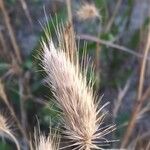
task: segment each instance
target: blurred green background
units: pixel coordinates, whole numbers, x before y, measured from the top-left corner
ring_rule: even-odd
[[[102,102],[110,101],[110,105],[106,108],[110,113],[109,117],[105,119],[116,124],[118,128],[112,137],[121,140],[112,144],[114,148],[118,148],[129,120],[136,98],[138,88],[140,73],[140,68],[142,61],[142,57],[138,57],[144,55],[145,46],[147,42],[150,7],[150,0],[71,0],[72,20],[76,36],[88,36],[88,39],[86,38],[81,39],[79,49],[81,55],[82,53],[86,42],[87,53],[93,62],[96,69],[93,78],[96,82],[94,87],[99,96],[104,95]],[[33,133],[35,125],[37,127],[37,118],[38,118],[41,130],[45,132],[49,131],[49,125],[55,127],[59,125],[59,111],[53,102],[53,97],[50,89],[45,85],[45,75],[40,66],[40,62],[38,58],[39,52],[41,48],[40,43],[42,37],[44,37],[44,31],[46,20],[46,14],[48,17],[48,24],[53,38],[57,41],[54,27],[58,24],[65,23],[68,19],[68,12],[65,0],[0,0],[0,79],[3,85],[9,102],[26,131]],[[131,143],[132,145],[137,136],[143,136],[136,144],[134,148],[140,147],[144,149],[149,140],[150,134],[144,136],[150,130],[149,125],[150,121],[149,114],[149,96],[147,96],[141,109],[140,119],[136,123],[135,129],[133,130]],[[78,18],[77,13],[82,5],[86,4],[84,3],[94,4],[99,13],[99,17],[94,17],[83,20]],[[0,139],[0,150],[8,150],[15,149],[14,145],[8,140]],[[144,87],[144,90],[149,87],[150,68],[150,64],[148,60],[146,68]],[[0,111],[8,116],[11,116],[2,96],[0,94]],[[118,99],[121,99],[121,103],[118,109],[115,106]],[[18,64],[17,49],[20,54],[21,62]],[[15,132],[19,132],[14,126],[13,129]],[[93,38],[93,37],[99,40],[97,43]],[[20,141],[22,141],[20,134],[16,136],[20,137]],[[79,41],[77,37],[77,42]]]

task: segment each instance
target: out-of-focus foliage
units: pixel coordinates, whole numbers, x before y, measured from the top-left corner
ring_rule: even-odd
[[[6,0],[7,11],[11,20],[12,26],[16,35],[16,36],[22,57],[22,64],[18,64],[22,74],[16,72],[14,64],[13,65],[15,59],[13,55],[12,45],[10,43],[9,35],[4,20],[4,16],[0,14],[3,19],[0,22],[0,32],[3,33],[3,37],[7,47],[8,48],[6,53],[0,46],[0,78],[4,82],[5,90],[11,105],[14,109],[19,119],[22,118],[20,104],[22,99],[24,100],[24,109],[26,117],[26,128],[32,132],[34,127],[37,123],[37,118],[39,119],[39,123],[42,131],[48,131],[50,122],[53,127],[59,125],[59,111],[53,102],[53,97],[50,89],[46,86],[44,78],[45,74],[41,67],[41,63],[39,59],[41,46],[40,45],[41,38],[45,38],[44,35],[44,28],[46,30],[44,11],[42,7],[40,10],[33,7],[39,7],[45,3],[45,8],[48,16],[49,16],[48,8],[54,7],[50,17],[48,17],[48,27],[50,29],[51,35],[57,43],[57,39],[55,29],[59,23],[59,25],[66,22],[67,18],[66,3],[57,4],[60,2],[52,1],[50,4],[46,1],[37,0],[27,1],[27,4],[36,4],[29,7],[33,21],[33,27],[28,26],[26,30],[26,26],[27,22],[20,4],[17,0]],[[115,10],[114,11],[117,1],[103,0],[94,0],[95,5],[99,11],[101,17],[101,21],[88,21],[92,24],[90,26],[87,21],[83,22],[87,26],[83,26],[73,13],[73,22],[76,34],[84,34],[84,27],[88,30],[87,33],[91,33],[99,39],[118,44],[134,50],[135,52],[139,52],[143,54],[142,48],[145,44],[145,30],[149,24],[149,19],[143,15],[144,21],[142,26],[138,29],[130,31],[132,17],[133,9],[136,9],[136,1],[130,0],[122,1],[119,9],[113,21],[111,28],[106,32],[106,28],[110,22],[112,16]],[[121,111],[114,120],[112,119],[119,127],[116,134],[114,135],[115,139],[121,139],[125,130],[125,126],[121,127],[120,126],[128,121],[130,117],[131,109],[136,98],[134,97],[139,76],[135,74],[139,68],[140,59],[132,55],[111,47],[106,44],[99,44],[99,51],[100,55],[99,58],[100,68],[99,72],[100,83],[98,91],[104,92],[107,98],[111,101],[111,105],[113,105],[113,100],[117,98],[118,87],[123,87],[129,78],[134,74],[134,79],[131,87],[132,91],[128,95],[128,100],[124,103],[122,103],[120,111]],[[31,34],[38,32],[31,39],[36,37],[36,43],[27,55],[22,55],[27,52],[22,47],[22,43],[19,41],[26,41],[22,37],[26,35],[30,30]],[[94,67],[96,64],[95,60],[96,56],[95,51],[97,48],[97,43],[89,40],[86,45],[87,51],[94,63]],[[0,149],[8,150],[12,149],[11,146],[13,144],[6,141],[0,140]],[[34,19],[34,13],[35,9],[40,18],[39,19],[43,25],[43,29],[39,25],[38,21]],[[16,28],[19,23],[13,21],[18,19],[21,23],[22,28],[26,31],[21,31]],[[82,54],[84,46],[84,40],[80,41],[79,53]],[[7,107],[1,99],[0,104],[0,109],[7,111]],[[21,99],[20,80],[22,77],[23,95]],[[19,11],[22,17],[14,19]],[[45,106],[44,101],[48,101],[50,104]],[[111,97],[107,96],[110,92],[112,92]],[[93,75],[93,80],[95,80],[95,75]],[[144,31],[143,38],[141,35]],[[148,86],[149,82],[144,86]],[[78,2],[77,4],[76,4],[79,9]],[[149,1],[147,5],[150,5]],[[98,34],[99,29],[100,27],[100,31]],[[133,101],[129,102],[129,100]]]

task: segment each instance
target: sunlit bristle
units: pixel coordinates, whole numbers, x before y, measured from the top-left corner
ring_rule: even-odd
[[[37,148],[36,150],[57,150],[58,149],[57,146],[53,140],[50,135],[47,137],[44,135],[39,135],[41,136],[37,138],[39,138],[38,141],[39,139],[38,143]]]

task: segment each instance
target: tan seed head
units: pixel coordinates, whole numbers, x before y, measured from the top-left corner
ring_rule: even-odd
[[[89,19],[95,18],[96,17],[100,18],[99,12],[95,5],[93,4],[86,3],[80,7],[76,13],[79,20],[84,20],[82,21]]]

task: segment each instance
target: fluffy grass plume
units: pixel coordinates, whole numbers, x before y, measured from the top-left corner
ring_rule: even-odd
[[[58,143],[60,142],[56,141],[55,140],[49,133],[48,137],[44,136],[46,135],[41,134],[36,137],[35,138],[35,150],[58,150]],[[31,149],[33,149],[32,147]]]
[[[96,17],[101,18],[100,14],[99,16],[99,11],[98,10],[94,4],[87,3],[83,3],[85,4],[82,4],[80,8],[77,10],[76,14],[78,18],[79,19],[85,21],[83,20],[91,19]]]
[[[104,107],[98,108],[97,98],[93,91],[93,86],[92,79],[87,83],[86,77],[88,68],[85,64],[86,63],[82,63],[82,68],[80,67],[79,62],[79,57],[77,53],[74,55],[76,62],[72,61],[69,56],[68,52],[63,46],[56,49],[50,36],[47,40],[47,44],[44,40],[42,43],[42,47],[43,51],[42,58],[43,67],[46,72],[48,77],[47,81],[49,85],[52,89],[56,100],[59,107],[62,111],[62,119],[65,130],[63,132],[64,136],[71,142],[66,146],[62,148],[72,147],[76,147],[74,149],[86,150],[95,149],[101,149],[101,145],[110,141],[105,139],[105,136],[114,130],[114,126],[110,125],[106,127],[102,127],[103,122],[105,115],[101,110]],[[61,38],[57,40],[62,41]]]
[[[0,135],[1,137],[5,137],[13,141],[15,144],[17,148],[17,150],[21,150],[20,149],[19,143],[16,138],[13,134],[11,130],[11,126],[9,121],[1,114],[0,115]]]

